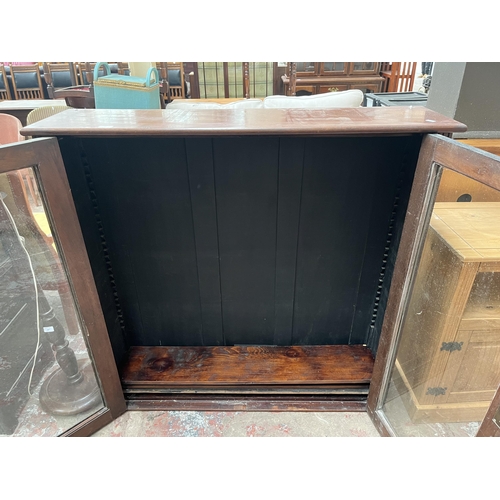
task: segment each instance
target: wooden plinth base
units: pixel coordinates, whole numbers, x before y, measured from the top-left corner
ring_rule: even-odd
[[[373,357],[369,349],[363,346],[300,346],[286,347],[264,346],[234,346],[230,347],[132,347],[121,373],[122,384],[130,409],[171,409],[254,411],[364,411],[373,368]]]
[[[127,395],[127,410],[164,411],[259,411],[271,412],[308,411],[319,412],[323,411],[348,412],[366,412],[366,396],[347,396],[341,397],[337,396],[321,397],[301,396],[297,397],[246,395],[240,397],[233,395],[228,396],[212,395],[205,396],[180,394],[176,395]]]

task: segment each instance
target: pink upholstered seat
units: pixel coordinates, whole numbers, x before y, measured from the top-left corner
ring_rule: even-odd
[[[0,144],[7,144],[17,142],[25,139],[20,133],[22,126],[20,120],[13,116],[8,114],[0,113]]]

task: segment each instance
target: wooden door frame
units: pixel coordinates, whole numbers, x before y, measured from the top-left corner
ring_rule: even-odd
[[[39,183],[40,191],[53,232],[53,236],[75,300],[75,305],[93,364],[95,368],[105,406],[70,429],[64,432],[61,436],[89,436],[126,411],[126,405],[115,361],[86,250],[59,147],[57,138],[40,138],[0,147],[0,173],[6,173],[26,168],[32,168]]]
[[[413,283],[422,251],[442,168],[446,168],[500,191],[500,157],[463,144],[443,136],[433,134],[425,137],[422,143],[406,217],[396,262],[377,354],[375,360],[372,380],[367,402],[367,411],[380,434],[384,436],[391,436],[395,435],[382,410],[399,342],[400,330],[404,319],[405,309],[411,294]],[[496,411],[500,408],[500,389],[499,387],[476,436],[485,436],[500,435],[500,430],[492,421]]]
[[[499,387],[486,414],[476,435],[476,437],[500,437],[500,387]]]

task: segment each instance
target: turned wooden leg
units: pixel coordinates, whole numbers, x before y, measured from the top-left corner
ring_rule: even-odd
[[[40,391],[40,402],[43,409],[48,413],[56,415],[72,415],[88,410],[103,402],[91,364],[89,360],[77,360],[74,352],[69,346],[64,329],[54,313],[41,289],[39,289],[39,302],[41,325],[51,344],[59,367],[45,380]]]

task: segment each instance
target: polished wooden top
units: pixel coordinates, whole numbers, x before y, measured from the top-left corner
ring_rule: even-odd
[[[71,109],[37,122],[22,129],[21,134],[29,136],[86,136],[113,137],[126,135],[131,136],[208,136],[265,135],[331,136],[342,135],[376,135],[451,132],[463,132],[467,129],[465,125],[423,107],[397,107],[343,108],[327,110],[284,109],[206,109],[202,110],[190,109],[169,109],[163,110],[133,110]]]
[[[457,255],[462,261],[471,262],[500,262],[500,202],[472,202],[468,203],[458,202],[436,202],[431,219],[431,226]]]

